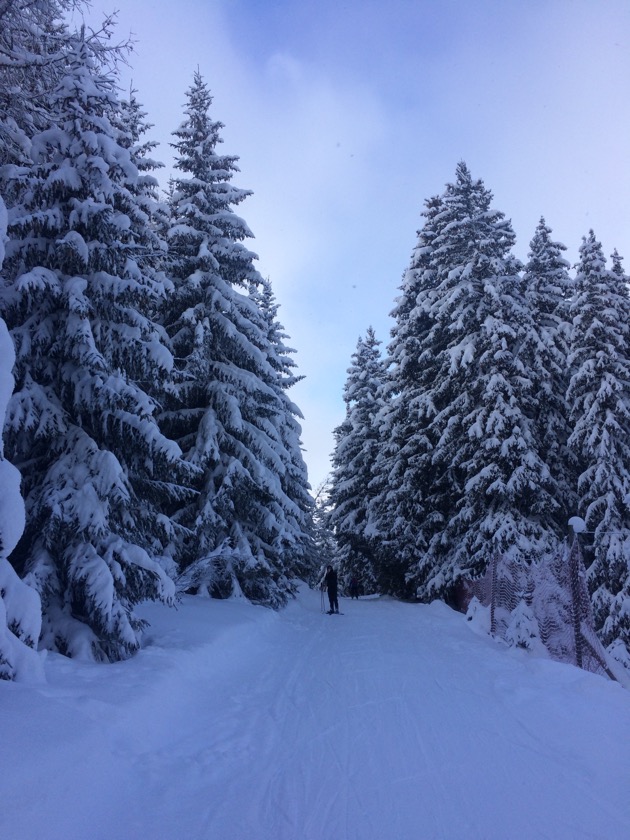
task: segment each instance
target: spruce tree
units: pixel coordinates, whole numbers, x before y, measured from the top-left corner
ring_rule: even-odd
[[[302,502],[287,496],[287,442],[281,440],[290,428],[290,419],[280,382],[285,373],[274,370],[269,336],[270,324],[251,289],[262,287],[262,279],[254,265],[255,256],[242,242],[252,234],[233,208],[250,193],[229,183],[237,169],[235,156],[218,154],[222,124],[210,118],[211,95],[198,71],[187,94],[186,118],[174,134],[178,175],[172,181],[169,271],[175,287],[163,316],[176,360],[171,397],[163,416],[163,425],[180,444],[188,460],[203,475],[198,503],[180,509],[178,520],[195,534],[188,547],[182,584],[222,597],[241,590],[253,601],[279,607],[294,590],[293,579],[303,553],[292,559],[291,547],[298,535],[289,518],[303,516]],[[303,471],[294,448],[292,470]],[[290,449],[296,445],[298,431],[294,425]],[[299,494],[294,473],[291,493]]]
[[[439,355],[440,370],[429,396],[436,412],[430,433],[435,446],[431,460],[440,476],[450,476],[453,506],[443,531],[432,539],[428,552],[431,569],[424,588],[427,595],[445,591],[460,579],[482,573],[492,552],[532,560],[552,547],[551,520],[557,509],[548,467],[542,460],[533,417],[536,409],[530,358],[521,350],[531,342],[533,325],[529,303],[522,293],[520,265],[511,252],[515,237],[508,219],[491,207],[492,195],[480,180],[473,180],[465,164],[458,165],[455,184],[448,185],[443,198],[442,227],[433,244],[437,288],[429,310],[435,321],[433,346]]]
[[[71,6],[70,0],[6,0],[0,4],[0,164],[26,162],[29,158],[29,141],[31,136],[49,124],[48,99],[57,84],[63,68],[68,33],[62,22],[62,13]]]
[[[134,614],[134,605],[146,599],[172,600],[175,587],[156,560],[174,538],[169,520],[163,513],[186,496],[189,477],[177,445],[162,436],[155,420],[156,406],[146,386],[166,377],[173,361],[151,316],[163,291],[158,277],[146,270],[141,257],[146,243],[145,213],[135,200],[138,173],[115,121],[119,111],[114,78],[97,70],[91,47],[78,35],[69,46],[65,76],[56,91],[52,107],[56,124],[32,137],[32,166],[14,167],[5,172],[16,200],[9,212],[9,236],[1,306],[16,346],[16,390],[9,407],[6,428],[7,452],[23,473],[27,515],[25,534],[11,559],[41,593],[44,610],[43,643],[63,653],[115,660],[137,651],[143,624]]]
[[[332,457],[333,469],[328,500],[333,507],[328,520],[334,531],[338,549],[340,584],[347,586],[352,577],[356,577],[365,592],[375,592],[378,572],[371,535],[370,514],[374,494],[372,485],[373,473],[372,469],[380,446],[377,418],[383,404],[383,388],[384,372],[377,337],[370,326],[364,338],[359,338],[345,384],[343,397],[346,404],[346,416],[343,422],[335,431],[335,449]]]
[[[532,345],[533,319],[521,286],[520,265],[511,252],[515,236],[503,213],[491,208],[492,194],[460,162],[454,182],[428,206],[426,228],[421,230],[408,285],[414,296],[401,310],[397,340],[392,346],[393,374],[398,378],[396,399],[413,418],[399,438],[393,458],[396,469],[398,523],[413,521],[407,575],[423,598],[447,597],[460,579],[481,574],[494,552],[531,559],[550,547],[550,519],[558,509],[548,468],[541,457],[535,422],[534,374],[522,348]],[[403,376],[404,364],[419,372],[416,378]],[[418,510],[412,518],[407,513],[414,504]]]
[[[285,339],[289,338],[278,318],[279,307],[269,280],[262,277],[259,285],[252,285],[249,290],[250,298],[257,304],[265,326],[266,352],[273,374],[268,384],[273,388],[277,396],[277,406],[272,420],[276,430],[276,446],[282,462],[278,475],[283,497],[282,506],[285,523],[282,527],[284,534],[282,544],[288,573],[306,579],[310,576],[317,561],[313,535],[313,521],[314,503],[310,491],[307,468],[302,454],[301,429],[300,420],[304,418],[298,406],[289,398],[288,390],[304,378],[296,372],[297,366],[292,357],[296,351],[285,344]]]
[[[520,354],[526,358],[532,377],[532,390],[536,396],[534,417],[540,457],[549,468],[553,494],[559,503],[553,521],[555,532],[560,540],[565,536],[567,521],[575,512],[577,503],[575,484],[577,479],[575,459],[567,446],[569,431],[565,396],[568,383],[568,346],[570,337],[569,308],[573,291],[573,283],[568,273],[569,264],[562,256],[565,246],[551,239],[551,230],[542,217],[530,245],[530,250],[523,276],[523,293],[530,308],[533,323],[526,342],[521,348]]]
[[[336,562],[337,547],[333,532],[329,525],[330,514],[332,509],[329,496],[331,481],[329,474],[320,485],[315,489],[314,496],[313,525],[313,538],[316,560],[308,579],[312,586],[320,585],[326,566]]]
[[[172,292],[172,285],[163,272],[166,264],[167,242],[169,219],[168,205],[160,196],[159,183],[154,173],[165,166],[151,156],[158,144],[155,140],[144,138],[153,126],[146,119],[147,115],[137,97],[137,92],[132,87],[128,97],[120,100],[118,104],[118,112],[112,117],[119,131],[119,143],[129,151],[131,160],[137,171],[137,176],[128,186],[129,191],[133,194],[138,218],[138,234],[143,236],[143,241],[137,244],[137,257],[145,269],[154,272],[160,271],[160,283],[164,288],[166,294]]]
[[[620,641],[630,653],[630,476],[630,302],[625,278],[618,256],[613,257],[613,270],[607,269],[601,245],[591,230],[582,243],[576,279],[576,292],[571,307],[572,329],[569,363],[572,374],[567,393],[572,431],[568,443],[580,468],[578,483],[578,514],[585,520],[588,531],[593,533],[593,541],[586,554],[589,585],[593,601],[595,627],[604,645],[611,651]]]
[[[3,0],[0,4],[0,164],[29,162],[30,138],[51,125],[51,104],[55,98],[55,91],[66,73],[68,45],[74,36],[64,19],[67,14],[88,4],[82,0]],[[96,61],[113,64],[126,54],[129,44],[109,44],[114,28],[114,16],[106,16],[98,32],[86,36],[85,44]],[[10,197],[5,194],[4,199],[11,203]]]
[[[443,512],[435,500],[439,497],[437,477],[431,465],[432,444],[428,436],[428,429],[435,413],[433,405],[426,398],[438,372],[437,357],[429,343],[430,330],[434,322],[429,309],[436,282],[436,272],[432,257],[432,243],[439,230],[443,199],[437,196],[425,201],[425,222],[418,236],[409,267],[403,277],[401,293],[391,314],[395,321],[384,367],[383,406],[376,422],[381,442],[373,468],[373,497],[370,514],[370,528],[374,534],[380,587],[391,594],[402,595],[407,593],[406,573],[425,555],[431,535],[444,527]]]

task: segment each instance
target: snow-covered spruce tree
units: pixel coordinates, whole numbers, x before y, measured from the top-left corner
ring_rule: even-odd
[[[2,438],[0,437],[0,548],[0,679],[8,680],[41,679],[41,663],[35,651],[41,630],[41,605],[38,593],[20,580],[7,558],[19,540],[24,527],[24,505],[20,491],[20,475],[17,469],[4,458]],[[12,342],[4,321],[0,318],[0,423],[3,423],[7,405],[14,386],[12,373],[14,351]],[[6,226],[6,208],[0,196],[0,270],[3,263]]]
[[[533,326],[526,343],[521,347],[520,355],[527,360],[527,366],[531,372],[533,393],[537,396],[534,406],[537,438],[541,460],[548,465],[555,488],[552,492],[559,503],[554,520],[555,533],[561,540],[566,534],[566,522],[575,513],[577,501],[575,491],[576,480],[575,460],[567,445],[569,431],[565,398],[568,381],[567,363],[570,328],[568,312],[573,292],[573,282],[568,273],[569,265],[562,254],[566,246],[552,240],[551,231],[542,217],[532,239],[523,277],[523,293],[531,311]]]
[[[1,0],[0,5],[0,165],[8,163],[28,163],[30,138],[51,125],[51,104],[54,99],[54,93],[66,71],[68,41],[73,37],[64,18],[68,12],[89,5],[85,0]],[[129,44],[111,45],[110,40],[114,30],[115,15],[105,17],[98,32],[86,34],[87,42],[92,53],[99,62],[114,63],[125,54]],[[4,194],[8,205],[12,198]]]
[[[137,254],[143,265],[149,267],[154,271],[161,271],[160,280],[168,294],[172,291],[172,284],[163,272],[166,262],[167,244],[166,240],[169,226],[169,212],[167,203],[160,197],[159,182],[154,173],[164,165],[151,156],[158,142],[144,137],[153,126],[146,119],[147,115],[137,97],[137,92],[132,87],[127,98],[122,98],[118,104],[118,112],[113,119],[120,130],[119,143],[129,151],[131,159],[138,172],[138,177],[128,187],[136,202],[138,219],[143,213],[141,229],[144,237],[144,242],[138,245]]]
[[[5,428],[8,455],[23,474],[27,516],[25,533],[11,559],[41,594],[44,608],[43,644],[67,654],[114,660],[128,656],[138,648],[142,623],[134,614],[134,605],[146,599],[172,600],[175,588],[156,560],[173,537],[169,519],[161,512],[182,504],[189,473],[177,445],[162,436],[155,420],[156,407],[145,386],[166,377],[173,360],[149,316],[163,291],[158,278],[144,268],[141,255],[146,244],[145,211],[134,200],[138,174],[124,140],[112,122],[118,111],[113,79],[96,71],[90,47],[77,35],[69,49],[66,74],[51,104],[58,124],[32,137],[32,166],[10,167],[3,173],[18,200],[9,210],[9,239],[1,304],[16,347],[16,391],[10,403]]]
[[[444,525],[430,536],[426,552],[408,574],[416,580],[421,597],[448,596],[449,590],[461,579],[482,573],[493,552],[530,560],[551,548],[554,517],[558,508],[548,467],[540,457],[540,444],[536,437],[534,373],[528,366],[529,356],[520,350],[534,340],[530,306],[523,294],[518,262],[511,253],[515,235],[504,214],[491,208],[492,195],[480,180],[474,180],[464,163],[458,164],[455,182],[447,185],[439,215],[439,227],[430,247],[433,289],[424,302],[430,323],[419,358],[430,356],[436,360],[433,382],[418,399],[433,416],[425,432],[430,450],[425,483],[434,485],[425,505],[440,512]]]
[[[431,534],[442,529],[444,512],[440,508],[437,476],[431,465],[432,444],[426,432],[434,416],[433,405],[424,398],[434,383],[438,372],[437,359],[428,341],[433,320],[429,313],[430,302],[435,288],[436,271],[432,259],[432,243],[439,229],[442,199],[438,196],[425,201],[425,222],[418,236],[409,267],[403,277],[401,293],[391,314],[395,321],[384,367],[383,407],[376,421],[381,443],[373,465],[372,489],[374,496],[371,502],[368,528],[374,543],[379,585],[382,591],[397,595],[408,594],[406,574],[426,551]]]
[[[23,162],[28,160],[29,137],[49,124],[48,98],[56,85],[63,70],[67,32],[62,23],[62,13],[72,5],[71,0],[4,0],[0,5],[0,165],[11,162]]]
[[[571,306],[572,328],[569,363],[572,374],[567,393],[572,432],[568,443],[580,467],[578,486],[578,514],[585,520],[588,531],[593,533],[593,542],[586,552],[589,587],[592,595],[595,627],[605,647],[618,658],[630,663],[630,363],[630,302],[627,289],[628,278],[624,276],[619,260],[615,257],[613,270],[607,269],[601,245],[592,230],[582,243],[576,278],[576,293]],[[620,642],[626,651],[612,651]]]
[[[317,560],[313,536],[313,519],[314,503],[310,491],[307,468],[302,453],[301,430],[300,419],[304,418],[298,406],[289,398],[287,391],[304,377],[296,374],[296,364],[292,357],[296,351],[285,344],[285,340],[289,338],[278,318],[278,305],[269,279],[261,278],[260,283],[251,285],[249,291],[250,298],[257,304],[266,328],[266,352],[273,374],[268,383],[277,394],[278,406],[271,420],[276,429],[276,448],[284,466],[278,473],[282,491],[289,503],[283,502],[284,515],[287,519],[281,541],[286,556],[292,558],[293,574],[305,579],[310,577]]]
[[[151,156],[158,143],[144,137],[153,125],[146,121],[146,114],[137,98],[135,90],[131,89],[128,98],[120,99],[119,109],[114,116],[115,123],[120,130],[120,144],[129,151],[131,160],[138,172],[137,178],[127,186],[134,199],[138,233],[134,246],[136,258],[153,281],[159,293],[146,300],[146,314],[151,320],[161,343],[170,348],[170,339],[161,321],[162,313],[165,303],[173,293],[174,286],[167,274],[168,262],[168,232],[170,224],[170,210],[167,202],[160,197],[158,180],[153,173],[164,166]],[[166,552],[169,559],[162,563],[171,577],[176,578],[185,543],[192,538],[192,531],[179,524],[177,517],[169,515],[179,510],[182,503],[190,502],[197,497],[197,485],[201,477],[200,471],[186,461],[184,472],[177,477],[183,484],[172,498],[164,499],[162,513],[168,515],[161,520],[168,529],[170,535]],[[155,376],[142,383],[145,390],[161,406],[167,401],[171,386],[173,362],[171,358],[163,376]]]
[[[377,588],[377,572],[372,541],[368,532],[371,503],[373,496],[372,482],[373,476],[372,469],[380,444],[376,420],[383,403],[384,368],[379,348],[381,343],[376,337],[374,330],[370,326],[364,339],[359,338],[344,388],[343,398],[346,405],[346,416],[342,424],[334,430],[335,447],[332,457],[333,468],[329,494],[329,500],[332,507],[329,519],[338,547],[339,576],[342,587],[347,587],[351,578],[356,577],[364,592],[374,592]]]
[[[189,461],[204,473],[199,502],[181,509],[178,519],[196,534],[189,547],[182,585],[221,596],[242,590],[252,601],[279,607],[294,590],[294,576],[304,560],[301,551],[293,558],[294,543],[300,543],[301,502],[286,493],[297,477],[287,478],[287,448],[281,437],[290,433],[282,379],[285,373],[274,370],[269,337],[270,324],[250,290],[263,284],[254,264],[255,256],[241,241],[252,235],[244,221],[233,210],[249,193],[230,184],[238,158],[217,153],[222,124],[210,119],[211,94],[198,71],[187,94],[186,118],[174,134],[178,176],[172,182],[169,273],[176,287],[163,316],[176,359],[171,399],[162,418],[164,427],[180,445]],[[293,468],[301,469],[292,452]]]
[[[321,582],[325,567],[336,562],[337,545],[332,531],[329,526],[329,519],[331,508],[329,497],[331,478],[329,474],[320,485],[315,489],[314,496],[313,525],[313,538],[317,563],[313,568],[307,582],[314,586]]]

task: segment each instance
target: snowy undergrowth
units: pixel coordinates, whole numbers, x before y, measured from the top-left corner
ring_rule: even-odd
[[[466,619],[438,602],[426,607],[387,600],[342,601],[343,616],[321,615],[319,594],[302,587],[298,599],[279,614],[238,600],[218,601],[185,597],[177,610],[154,603],[141,608],[151,624],[142,649],[132,660],[99,667],[48,654],[45,685],[0,684],[0,802],[0,836],[27,840],[142,839],[315,840],[332,837],[347,840],[461,840],[527,840],[531,838],[625,840],[630,834],[630,758],[630,693],[601,677],[500,645],[471,631]]]
[[[4,458],[3,440],[0,436],[0,680],[21,679],[28,681],[37,681],[43,678],[40,657],[35,650],[41,627],[41,608],[39,596],[22,582],[7,559],[21,537],[24,527],[24,505],[20,491],[20,475],[17,469]],[[14,387],[12,369],[15,358],[13,345],[4,321],[0,317],[0,429],[4,423],[6,408]],[[4,261],[6,228],[6,208],[0,195],[0,269]]]

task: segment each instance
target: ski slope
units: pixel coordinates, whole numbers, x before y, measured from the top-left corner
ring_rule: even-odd
[[[321,615],[319,593],[303,588],[298,599],[279,614],[236,601],[185,598],[177,611],[151,604],[142,609],[151,622],[144,649],[131,661],[99,667],[48,655],[46,685],[0,684],[0,836],[6,840],[365,840],[625,840],[630,837],[630,692],[598,676],[507,648],[474,633],[464,618],[438,603],[424,607],[385,599],[340,602],[345,615]]]

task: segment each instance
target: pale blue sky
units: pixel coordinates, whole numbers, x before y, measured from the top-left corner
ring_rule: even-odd
[[[95,11],[119,7],[120,37],[133,33],[137,43],[130,74],[162,144],[155,156],[170,163],[169,133],[181,122],[185,92],[198,65],[214,96],[213,117],[225,123],[223,152],[241,156],[237,185],[255,191],[237,210],[253,231],[260,272],[271,278],[304,381],[291,392],[304,414],[303,437],[311,482],[315,487],[328,473],[333,429],[343,418],[342,388],[357,339],[371,324],[385,345],[389,338],[390,312],[415,241],[424,199],[441,191],[462,158],[494,193],[496,207],[513,220],[519,257],[524,258],[538,219],[543,214],[574,262],[582,238],[592,226],[608,254],[617,247],[630,270],[630,169],[628,158],[630,127],[630,1],[622,0],[283,0],[92,0]]]

